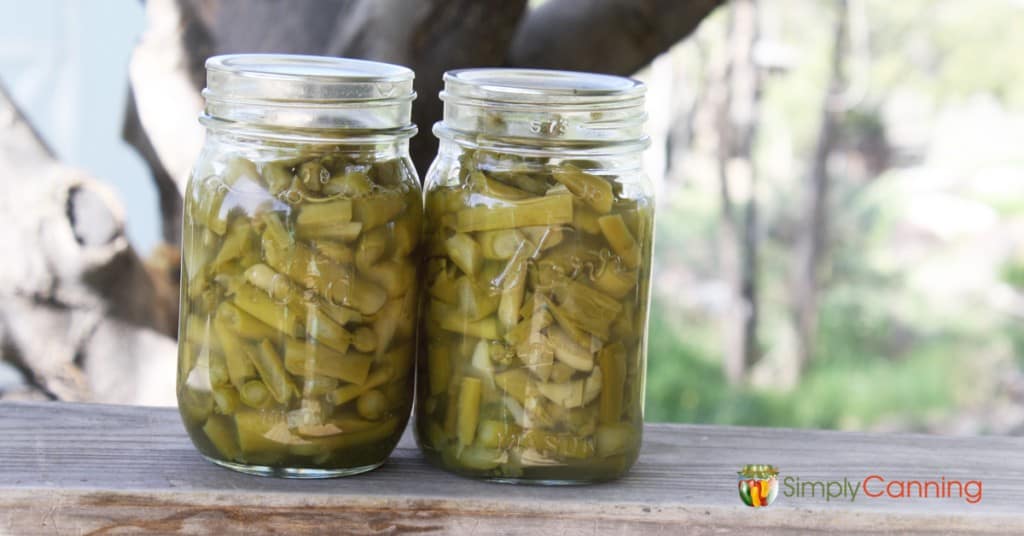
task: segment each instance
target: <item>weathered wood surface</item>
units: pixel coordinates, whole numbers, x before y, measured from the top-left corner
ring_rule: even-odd
[[[323,481],[293,481],[246,476],[213,466],[202,460],[192,447],[173,409],[54,403],[0,403],[0,534],[240,533],[453,533],[486,534],[521,533],[555,535],[621,533],[659,534],[708,533],[744,530],[749,534],[834,533],[1022,533],[1024,523],[1024,439],[1000,437],[964,438],[686,425],[649,425],[640,462],[628,477],[613,483],[583,487],[551,488],[489,484],[455,477],[426,465],[408,433],[385,467],[363,476]],[[984,499],[974,506],[960,499],[859,500],[854,503],[780,497],[771,507],[758,509],[744,507],[737,496],[735,470],[744,463],[777,463],[783,474],[809,479],[862,479],[873,472],[891,479],[982,478]]]

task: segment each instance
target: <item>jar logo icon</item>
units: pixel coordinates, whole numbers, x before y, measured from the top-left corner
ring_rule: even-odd
[[[745,465],[738,473],[738,487],[739,495],[744,504],[751,507],[764,507],[770,505],[778,495],[778,470],[775,466],[767,465]]]

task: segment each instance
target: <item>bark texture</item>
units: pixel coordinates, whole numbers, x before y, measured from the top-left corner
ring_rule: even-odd
[[[168,384],[164,375],[173,374],[175,354],[172,336],[176,328],[173,288],[167,281],[151,273],[128,243],[124,230],[123,210],[106,187],[83,172],[60,165],[5,92],[0,87],[0,182],[5,193],[0,199],[0,258],[0,336],[3,362],[21,373],[23,380],[0,391],[0,396],[145,403],[173,402],[173,392],[161,392]],[[154,382],[142,382],[143,375]]]
[[[804,370],[815,355],[820,287],[822,283],[822,271],[826,263],[829,226],[829,203],[830,183],[828,163],[838,141],[843,111],[842,95],[846,87],[844,61],[848,39],[848,12],[846,0],[838,0],[837,5],[837,14],[834,24],[834,43],[832,52],[830,78],[823,101],[817,143],[807,176],[802,211],[804,219],[797,245],[796,276],[793,285],[793,312],[797,334],[799,370]]]
[[[692,32],[706,16],[725,1],[717,0],[549,0],[530,12],[518,30],[508,54],[508,65],[556,69],[580,70],[623,75],[631,75],[649,62],[656,56]]]

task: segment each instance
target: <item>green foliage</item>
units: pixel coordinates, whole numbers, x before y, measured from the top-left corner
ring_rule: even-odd
[[[829,163],[830,182],[826,257],[820,292],[816,355],[794,386],[771,385],[771,378],[785,376],[770,366],[793,359],[791,285],[809,159],[817,142],[830,60],[835,3],[783,0],[762,5],[766,19],[764,42],[791,47],[795,51],[786,71],[765,77],[754,155],[760,223],[760,345],[766,353],[750,385],[729,386],[722,372],[721,302],[689,291],[713,294],[722,286],[718,178],[709,162],[714,152],[695,143],[691,160],[705,163],[684,169],[693,175],[668,186],[659,203],[655,273],[671,275],[672,295],[656,283],[650,325],[647,420],[794,427],[926,430],[977,402],[991,403],[1002,395],[991,386],[978,391],[979,378],[999,378],[1010,351],[1024,369],[1024,322],[993,307],[993,296],[1005,296],[1005,284],[1024,297],[1024,256],[1004,263],[1000,256],[1021,244],[1020,222],[1024,220],[1024,191],[1009,186],[1024,170],[1024,154],[1014,144],[1024,112],[1024,65],[1012,51],[1024,51],[1023,4],[1006,0],[925,0],[849,2],[854,12],[838,147]],[[707,72],[724,47],[725,9],[700,28],[697,39],[713,63],[688,64],[688,71]]]
[[[1019,290],[1024,291],[1024,258],[1009,261],[1004,264],[1002,272],[1002,279],[1009,285]]]
[[[693,321],[671,320],[679,316],[664,310],[664,304],[658,303],[652,316],[648,371],[647,419],[651,421],[691,422],[742,425],[860,429],[885,424],[887,420],[897,419],[901,428],[920,428],[929,417],[947,412],[957,399],[950,394],[968,387],[958,373],[957,355],[963,355],[946,339],[939,338],[915,347],[897,360],[878,354],[871,337],[867,337],[875,320],[863,319],[860,329],[845,330],[856,323],[838,322],[836,317],[850,313],[841,306],[824,314],[830,324],[822,330],[822,348],[828,348],[806,373],[798,387],[788,392],[727,385],[710,341],[714,336],[708,326]]]

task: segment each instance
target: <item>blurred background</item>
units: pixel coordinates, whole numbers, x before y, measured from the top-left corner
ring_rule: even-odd
[[[201,106],[202,60],[212,53],[251,51],[322,53],[394,61],[417,69],[419,134],[412,150],[420,168],[433,157],[429,126],[440,113],[435,98],[444,69],[482,65],[521,65],[630,74],[648,83],[650,149],[646,167],[657,185],[658,203],[647,395],[647,420],[958,434],[1024,434],[1024,63],[1023,0],[754,0],[671,2],[596,1],[428,2],[403,10],[398,1],[313,1],[163,0],[84,3],[71,0],[0,1],[0,125],[3,238],[0,397],[172,404],[180,188],[202,135],[195,118]]]

